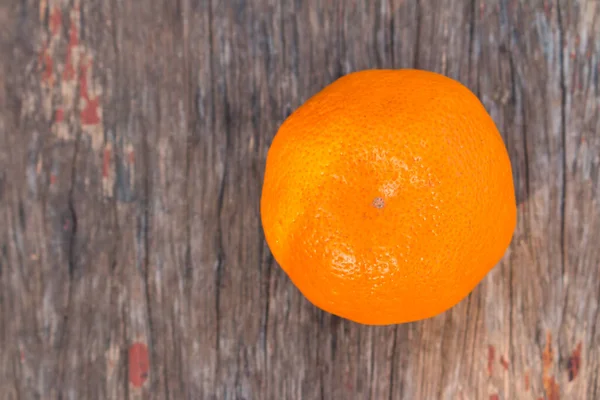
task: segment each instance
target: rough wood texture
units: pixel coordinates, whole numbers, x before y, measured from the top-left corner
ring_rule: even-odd
[[[0,0],[0,399],[120,399],[129,398],[186,399],[600,399],[600,3],[596,0],[360,0],[348,1],[234,0]],[[505,258],[467,299],[447,313],[423,322],[389,327],[364,327],[318,311],[301,296],[272,258],[263,238],[258,209],[266,151],[279,125],[293,109],[341,74],[369,67],[412,67],[442,72],[465,83],[480,96],[504,136],[513,164],[520,211],[517,233]]]

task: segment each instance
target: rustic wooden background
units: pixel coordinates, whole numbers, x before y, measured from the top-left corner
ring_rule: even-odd
[[[409,399],[600,399],[600,2],[596,0],[359,0],[349,1],[253,0],[0,0],[0,399]],[[263,238],[259,215],[259,199],[267,149],[282,120],[307,98],[344,73],[369,67],[417,67],[441,72],[462,81],[480,96],[505,138],[513,164],[520,216],[514,240],[504,259],[466,300],[447,313],[423,322],[387,327],[361,326],[321,312],[307,302],[273,260]]]

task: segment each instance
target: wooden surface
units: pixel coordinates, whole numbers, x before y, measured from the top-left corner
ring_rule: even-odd
[[[0,399],[460,399],[600,399],[600,2],[596,0],[365,0],[356,1],[228,0],[0,0]],[[361,326],[321,312],[307,302],[273,260],[264,240],[259,217],[259,202],[266,152],[279,125],[293,109],[343,73],[371,67],[415,67],[438,71],[460,80],[478,94],[500,128],[512,159],[520,216],[514,240],[504,259],[465,301],[446,313],[424,322],[385,327]]]

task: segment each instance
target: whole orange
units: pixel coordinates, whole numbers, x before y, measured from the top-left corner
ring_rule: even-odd
[[[277,262],[308,300],[323,310],[359,323],[379,325],[408,322],[434,316],[450,308],[466,297],[503,256],[511,241],[516,224],[516,206],[511,166],[505,145],[492,119],[476,96],[459,82],[435,73],[419,70],[366,70],[341,77],[311,98],[288,117],[278,131],[268,152],[261,202],[261,217],[266,240]]]

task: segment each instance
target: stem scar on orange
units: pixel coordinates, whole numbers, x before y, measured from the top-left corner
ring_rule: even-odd
[[[505,145],[492,119],[476,96],[459,82],[433,72],[408,69],[404,70],[364,70],[341,77],[308,100],[285,120],[276,135],[268,152],[261,201],[261,218],[266,240],[277,262],[307,299],[325,311],[362,324],[382,325],[408,322],[428,318],[444,312],[465,298],[500,260],[511,242],[517,219],[511,164]]]

